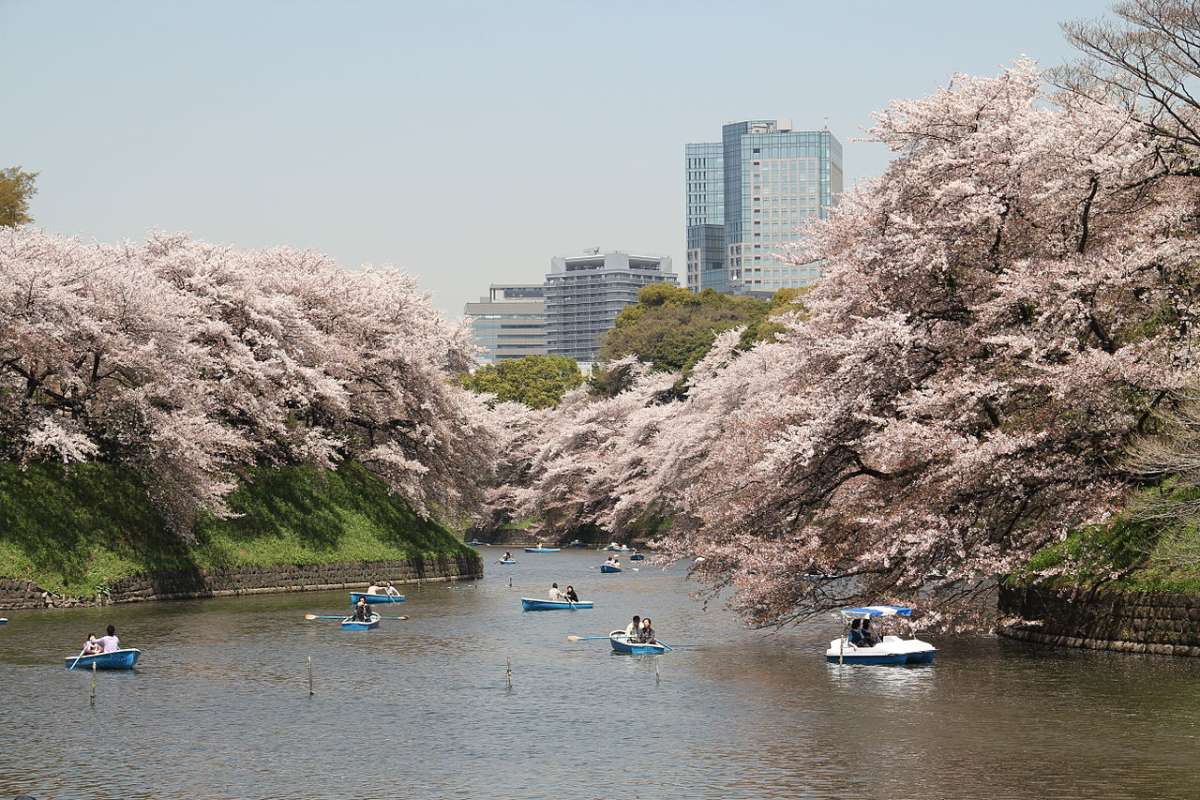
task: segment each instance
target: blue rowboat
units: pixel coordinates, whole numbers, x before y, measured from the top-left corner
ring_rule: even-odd
[[[523,550],[528,553],[545,553],[560,552],[561,548],[555,547],[528,547]]]
[[[514,565],[518,562],[516,560],[508,559],[499,559],[496,563],[504,565]]]
[[[627,552],[631,549],[625,545],[619,545],[614,543],[604,548],[606,551],[617,552]]]
[[[0,618],[0,625],[7,624],[9,619],[5,618]]]
[[[633,655],[662,655],[667,649],[661,644],[630,641],[624,630],[612,631],[609,637],[611,646],[614,652]]]
[[[365,598],[368,605],[405,602],[407,598],[403,595],[369,594],[365,593],[351,592],[349,596],[352,605],[357,603],[360,597]]]
[[[600,565],[600,571],[603,573],[619,573],[623,570],[618,566],[613,565],[605,563]]]
[[[128,648],[117,650],[109,653],[81,656],[76,664],[76,657],[72,656],[65,659],[65,667],[69,669],[75,664],[75,669],[91,669],[93,664],[97,670],[129,670],[133,669],[141,653],[139,649]]]
[[[632,561],[641,561],[645,559],[644,555],[639,553],[635,553],[628,557]]]
[[[589,609],[593,608],[593,601],[582,600],[573,602],[569,601],[541,600],[543,599],[527,598],[522,597],[521,600],[523,611],[577,610],[580,609]]]
[[[365,622],[353,619],[355,617],[346,617],[340,624],[342,630],[359,631],[363,631],[373,629],[379,627],[380,618],[380,614],[372,613],[368,621]]]

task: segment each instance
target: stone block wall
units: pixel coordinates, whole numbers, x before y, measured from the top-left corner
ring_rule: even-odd
[[[1010,638],[1053,645],[1168,655],[1200,656],[1200,595],[1172,593],[1130,593],[1098,590],[1082,591],[1058,590],[1030,587],[1000,587],[999,606],[1002,616],[1018,617],[1019,621],[1000,627],[997,632]]]
[[[15,609],[103,603],[119,603],[269,593],[363,588],[373,581],[391,581],[396,584],[481,578],[483,569],[482,562],[474,553],[462,556],[392,561],[301,566],[281,565],[235,568],[227,570],[172,572],[134,576],[117,581],[110,589],[108,596],[100,600],[51,596],[29,581],[0,580],[0,609]]]

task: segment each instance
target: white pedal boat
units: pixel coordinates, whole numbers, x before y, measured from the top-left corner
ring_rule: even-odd
[[[893,635],[885,635],[875,644],[868,646],[853,643],[851,639],[857,638],[851,634],[858,627],[857,622],[863,620],[890,617],[911,617],[912,609],[908,607],[886,606],[869,606],[843,609],[840,613],[847,626],[845,635],[832,641],[825,657],[829,663],[876,665],[931,664],[937,650],[934,646],[915,638],[903,638]]]

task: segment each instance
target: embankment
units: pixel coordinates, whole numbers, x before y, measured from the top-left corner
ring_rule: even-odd
[[[1023,586],[1001,586],[999,606],[1002,616],[1016,617],[1022,621],[998,628],[998,633],[1011,638],[1049,645],[1168,655],[1200,656],[1200,595],[1188,593],[1158,592],[1131,592],[1096,590],[1070,590]]]
[[[193,541],[185,543],[168,529],[135,476],[121,468],[103,464],[77,465],[68,470],[56,465],[37,464],[24,469],[0,462],[0,608],[115,602],[364,586],[369,579],[402,582],[480,577],[482,559],[445,527],[417,516],[361,465],[348,463],[331,472],[303,466],[255,470],[229,500],[238,517],[229,520],[203,519],[195,525]]]

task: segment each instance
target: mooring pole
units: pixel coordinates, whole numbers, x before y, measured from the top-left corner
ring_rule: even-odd
[[[313,680],[313,664],[311,654],[307,658],[308,689],[310,697],[314,695]]]
[[[90,707],[94,709],[95,705],[96,697],[97,673],[97,666],[95,660],[92,663],[92,676],[90,698]]]
[[[511,657],[506,658],[506,679],[507,689],[510,690],[512,689],[512,672]]]

